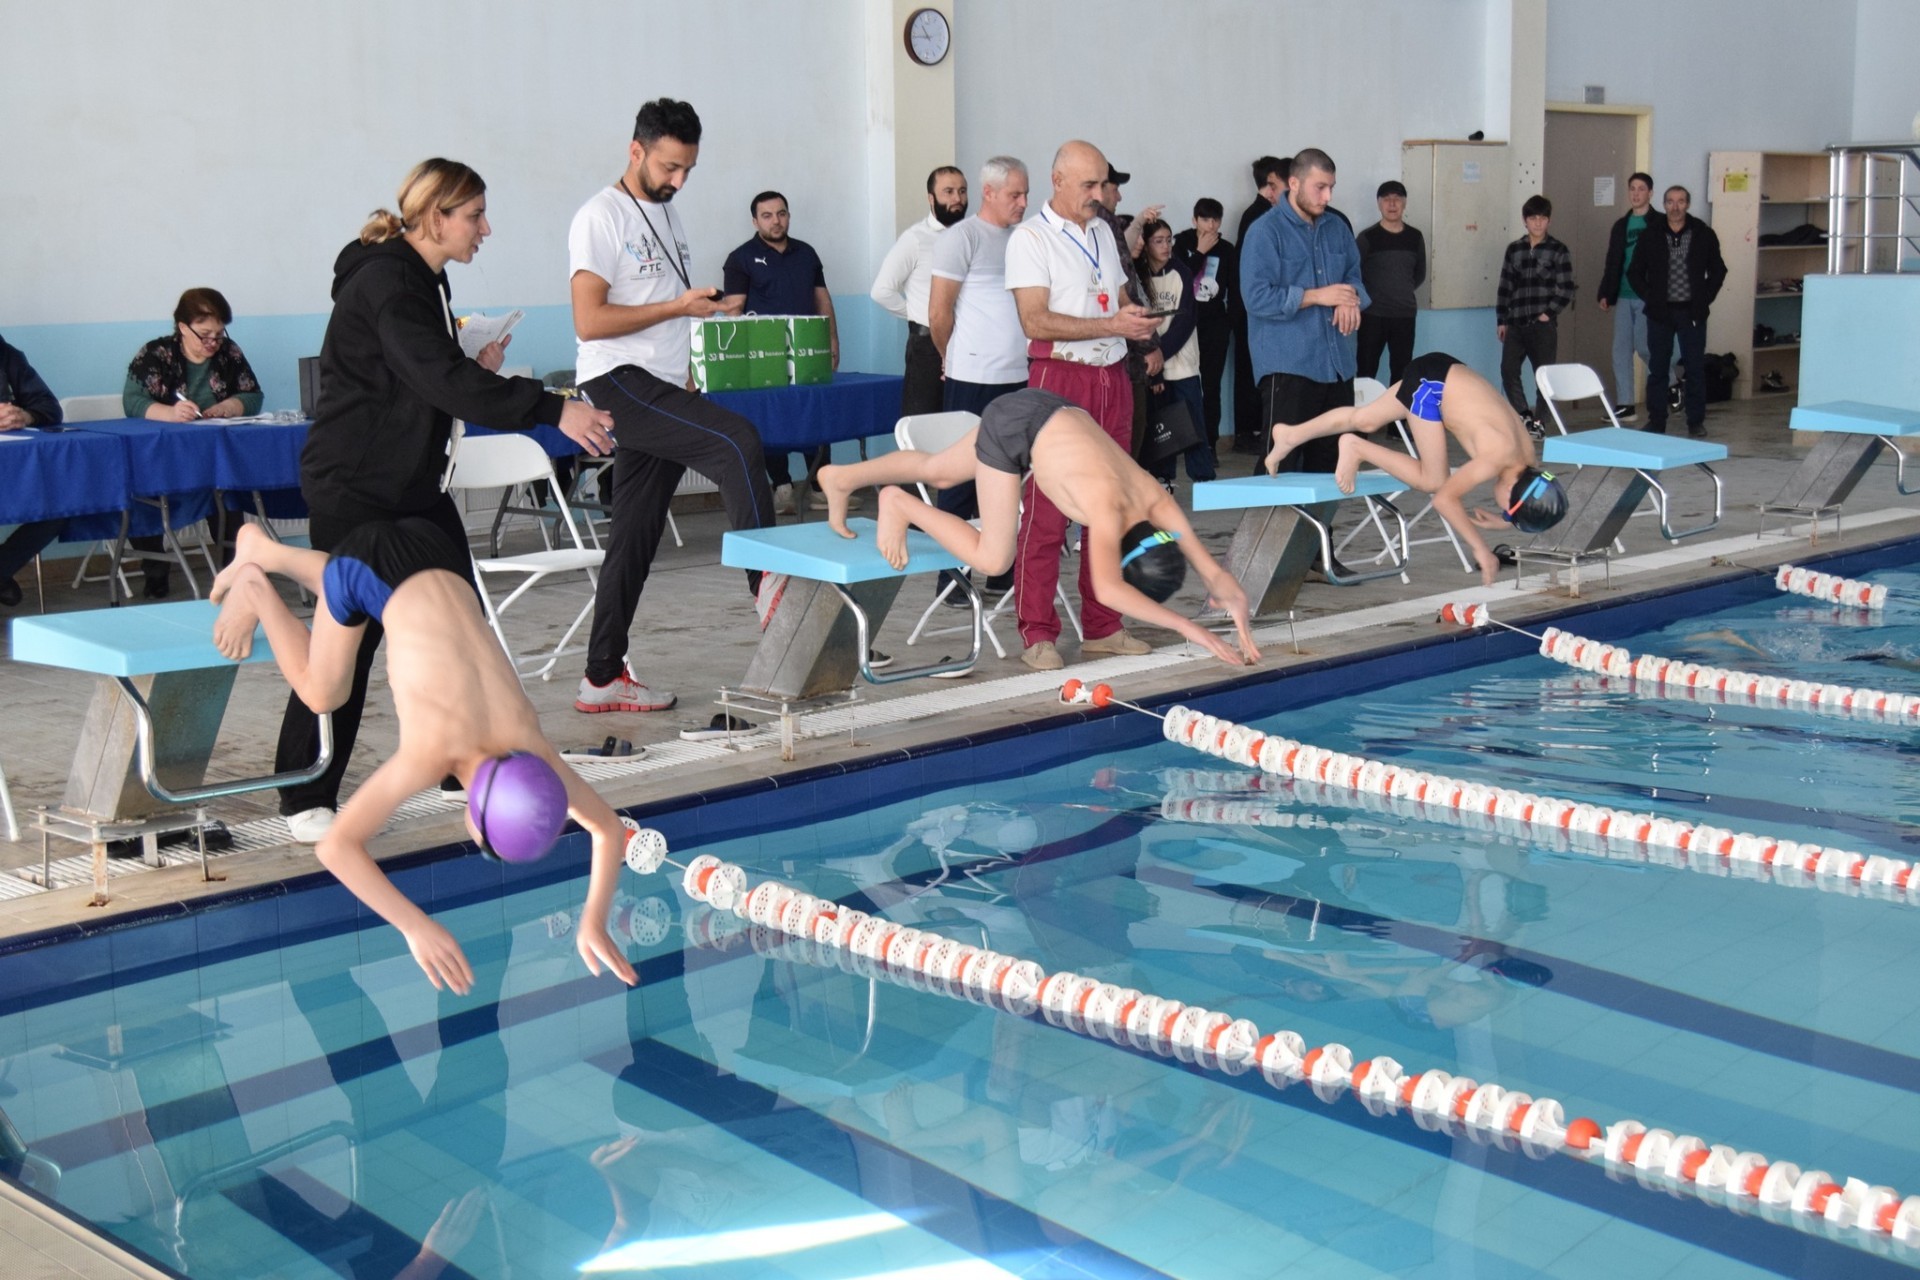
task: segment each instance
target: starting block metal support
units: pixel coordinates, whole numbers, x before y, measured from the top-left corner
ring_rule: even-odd
[[[1542,450],[1543,462],[1556,466],[1578,466],[1581,470],[1565,484],[1568,512],[1559,524],[1527,545],[1515,548],[1516,590],[1528,560],[1539,560],[1567,569],[1569,594],[1580,596],[1580,568],[1585,561],[1600,560],[1610,586],[1610,568],[1615,540],[1643,500],[1651,493],[1663,537],[1673,542],[1715,529],[1723,514],[1723,484],[1710,464],[1728,457],[1725,445],[1622,428],[1607,428],[1548,438]],[[1714,498],[1711,518],[1684,530],[1674,528],[1671,498],[1661,473],[1685,467],[1696,467],[1711,480]]]
[[[1409,537],[1406,519],[1389,498],[1407,487],[1383,472],[1361,472],[1352,494],[1342,493],[1328,473],[1287,473],[1202,482],[1193,486],[1193,510],[1243,510],[1223,565],[1247,593],[1255,617],[1290,611],[1316,555],[1330,584],[1346,586],[1397,575],[1407,582],[1405,550]],[[1343,575],[1336,572],[1329,524],[1340,501],[1359,496],[1398,522],[1400,539],[1387,538],[1387,568]]]
[[[95,905],[104,904],[106,843],[139,837],[152,863],[158,836],[198,826],[205,869],[205,800],[298,784],[319,777],[332,762],[333,740],[330,715],[318,716],[319,756],[308,768],[263,776],[203,781],[238,669],[212,645],[212,630],[219,608],[198,600],[122,610],[111,609],[14,619],[11,634],[15,659],[95,674],[100,678],[82,729],[61,809],[40,811],[44,865],[48,837],[58,836],[95,847]],[[272,660],[263,632],[257,631],[248,663]],[[179,806],[196,806],[192,820],[178,813]]]
[[[1906,452],[1898,445],[1899,438],[1920,435],[1920,412],[1860,402],[1845,401],[1793,408],[1790,429],[1823,434],[1772,500],[1760,504],[1760,537],[1765,535],[1768,515],[1812,520],[1810,543],[1817,545],[1821,519],[1832,516],[1837,537],[1841,531],[1841,506],[1885,449],[1891,452],[1895,460],[1897,492],[1907,497],[1920,492],[1920,486],[1908,487],[1905,476]]]

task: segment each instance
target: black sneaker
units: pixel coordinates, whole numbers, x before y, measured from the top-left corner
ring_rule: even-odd
[[[1699,439],[1706,439],[1708,434],[1704,424],[1689,424],[1688,429],[1688,434],[1690,438]]]
[[[1530,438],[1537,444],[1544,441],[1546,434],[1545,427],[1538,418],[1532,415],[1528,415],[1523,418],[1523,425]]]
[[[1637,406],[1632,402],[1625,402],[1616,407],[1616,416],[1622,420],[1630,420],[1636,416]]]
[[[168,575],[148,573],[145,577],[143,592],[144,598],[154,600],[167,598],[170,593],[170,579]]]
[[[23,599],[23,592],[15,579],[8,577],[0,580],[0,606],[12,607],[20,605]]]
[[[868,653],[868,668],[876,671],[886,669],[894,664],[894,658],[880,651],[876,648],[870,647]]]
[[[1492,552],[1497,561],[1504,566],[1512,566],[1518,563],[1517,553],[1511,545],[1502,543],[1494,546]]]
[[[1682,385],[1676,384],[1669,388],[1668,399],[1670,412],[1677,412],[1682,410],[1684,406],[1684,389]]]

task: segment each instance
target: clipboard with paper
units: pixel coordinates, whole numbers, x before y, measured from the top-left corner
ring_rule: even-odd
[[[504,338],[524,317],[524,310],[515,309],[500,315],[491,316],[476,313],[461,317],[458,322],[458,340],[463,351],[469,358],[476,358],[483,348]]]

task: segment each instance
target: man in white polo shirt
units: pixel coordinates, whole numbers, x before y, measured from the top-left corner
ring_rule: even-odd
[[[1132,388],[1126,367],[1127,341],[1153,337],[1159,322],[1126,298],[1123,252],[1099,214],[1099,194],[1111,166],[1091,143],[1071,140],[1058,150],[1051,169],[1052,196],[1037,216],[1015,228],[1006,248],[1006,277],[1028,345],[1028,385],[1058,393],[1088,412],[1124,452],[1130,450],[1133,418]],[[1016,605],[1023,645],[1022,662],[1037,670],[1056,670],[1065,665],[1055,646],[1062,626],[1053,604],[1067,519],[1029,480],[1024,492],[1024,510],[1015,574]],[[1091,561],[1083,546],[1079,579],[1084,655],[1148,652],[1147,646],[1124,631],[1120,614],[1100,603],[1093,592]]]
[[[730,311],[718,287],[690,284],[691,259],[683,227],[670,205],[697,162],[702,125],[690,104],[662,97],[644,105],[637,114],[626,173],[585,202],[572,221],[568,241],[572,313],[578,342],[577,383],[594,405],[613,415],[616,460],[607,556],[598,580],[586,668],[574,705],[581,712],[666,710],[676,699],[639,681],[626,662],[632,621],[668,516],[670,500],[684,472],[691,468],[717,483],[732,528],[755,529],[776,523],[760,439],[754,424],[691,391],[691,321]]]
[[[928,312],[931,260],[934,243],[941,233],[967,217],[968,189],[964,173],[953,165],[934,169],[927,178],[928,214],[905,229],[883,260],[870,291],[870,297],[885,310],[908,323],[900,416],[940,412],[943,398],[940,357],[931,339]]]

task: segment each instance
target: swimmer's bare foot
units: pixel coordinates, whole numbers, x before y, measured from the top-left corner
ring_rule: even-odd
[[[1293,438],[1291,427],[1277,423],[1272,429],[1273,446],[1264,459],[1264,468],[1269,475],[1277,474],[1280,463],[1297,445]]]
[[[845,474],[846,468],[836,464],[828,464],[820,468],[816,474],[815,481],[821,493],[827,497],[828,503],[827,523],[837,533],[846,538],[852,538],[856,536],[846,525],[850,497],[856,487],[848,483]]]
[[[879,490],[876,543],[883,556],[894,570],[903,569],[907,563],[908,495],[896,486],[888,486]]]
[[[1334,474],[1336,484],[1342,493],[1350,494],[1354,492],[1360,461],[1357,445],[1357,437],[1343,434],[1340,438],[1338,459]]]
[[[217,650],[230,660],[241,661],[250,655],[259,613],[250,594],[256,590],[272,592],[273,587],[257,564],[237,561],[219,574],[216,585],[223,597],[222,607],[214,625],[212,638]]]
[[[272,545],[272,539],[254,523],[244,523],[235,534],[235,558],[217,574],[209,593],[211,603],[221,603],[231,589],[239,571],[245,566],[258,564],[263,544]]]

